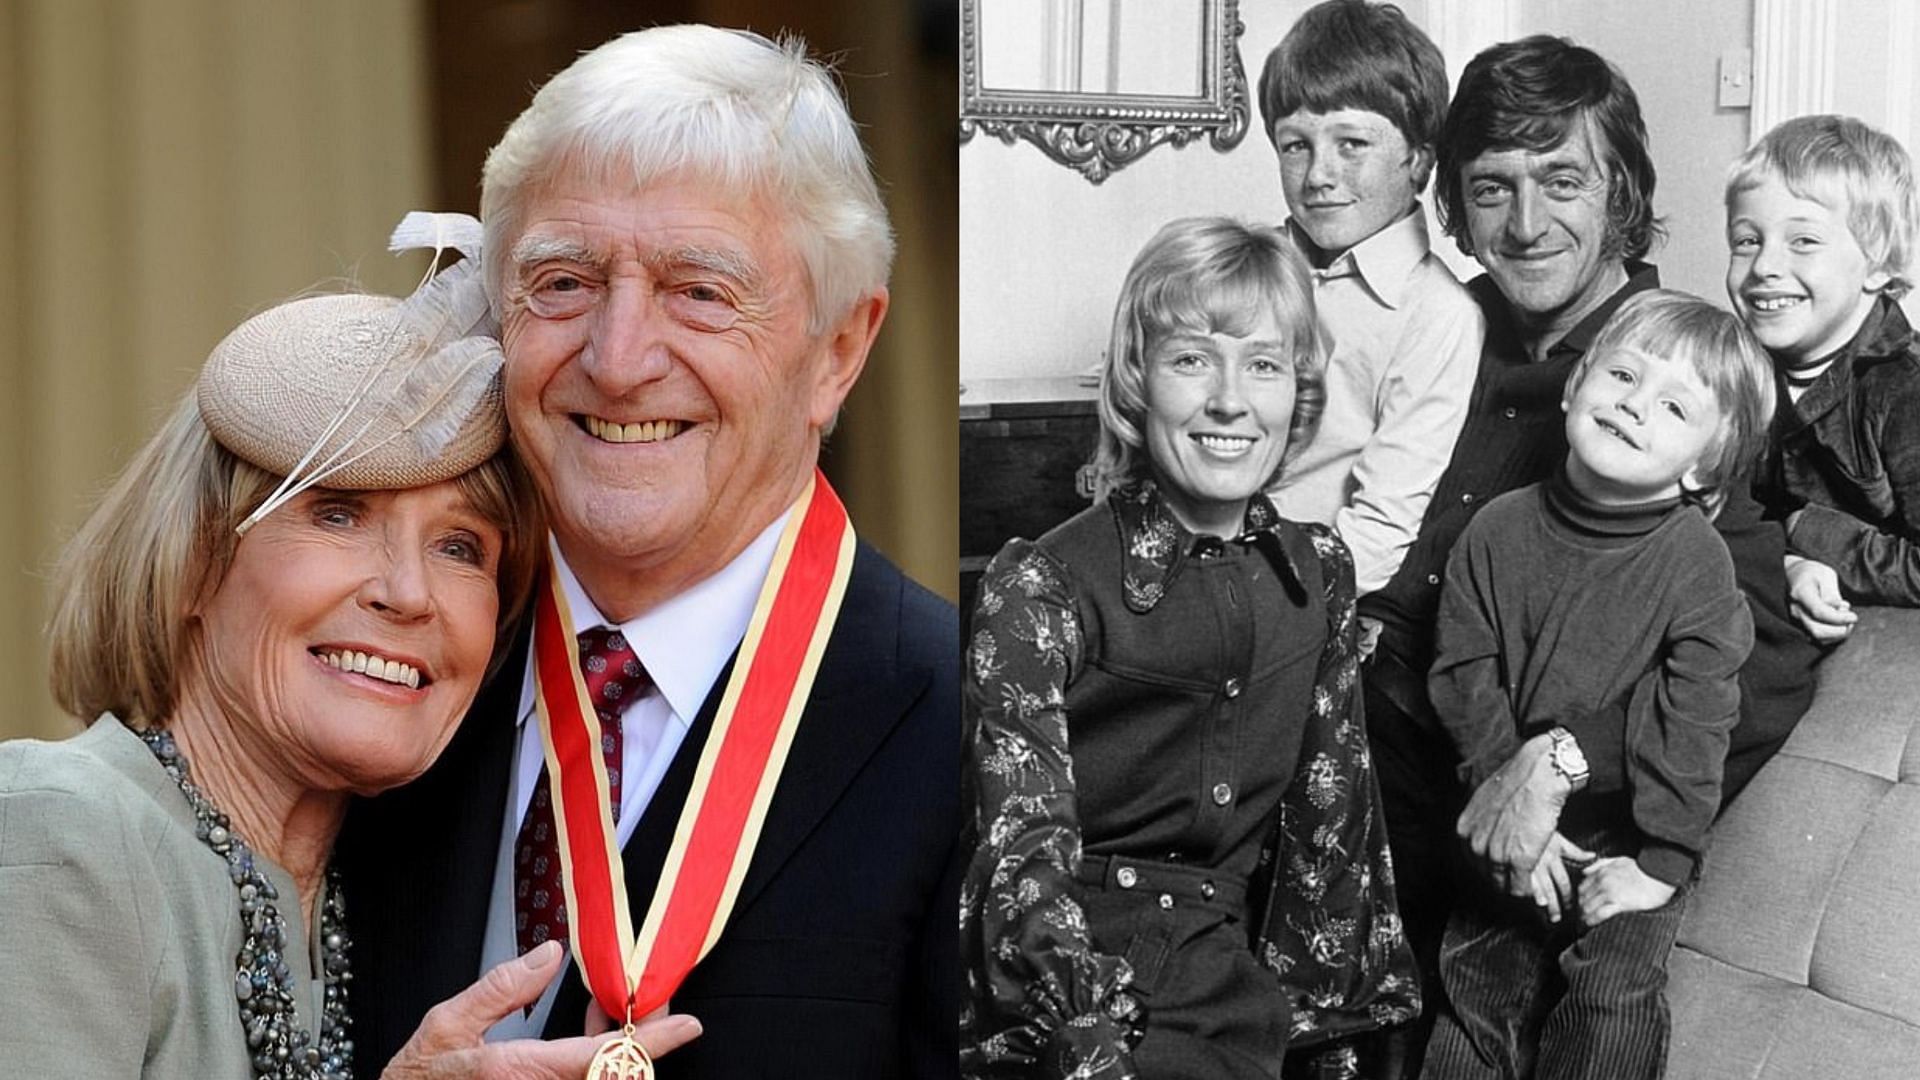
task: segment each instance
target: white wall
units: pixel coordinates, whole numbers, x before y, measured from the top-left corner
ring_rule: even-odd
[[[1920,73],[1914,66],[1920,55],[1920,5],[1910,0],[1848,0],[1839,8],[1836,23],[1833,111],[1854,115],[1891,133],[1912,152],[1920,143]]]
[[[1795,56],[1824,77],[1810,80],[1816,84],[1800,112],[1834,112],[1858,117],[1895,137],[1911,152],[1920,151],[1920,71],[1915,68],[1920,55],[1920,4],[1910,0],[1756,0],[1756,9],[1782,15],[1787,25],[1781,28],[1791,50],[1810,55]],[[1791,20],[1804,17],[1827,20],[1830,32],[1817,35],[1812,43],[1804,42]],[[1910,293],[1902,303],[1910,320],[1920,322],[1920,293]],[[1752,139],[1764,133],[1750,128]]]

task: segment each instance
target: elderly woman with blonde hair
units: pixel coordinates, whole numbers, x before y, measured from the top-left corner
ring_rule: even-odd
[[[971,1077],[1278,1078],[1290,1047],[1315,1069],[1352,1072],[1354,1037],[1418,1011],[1411,964],[1395,916],[1377,792],[1368,764],[1357,679],[1353,569],[1346,549],[1327,528],[1281,520],[1263,493],[1312,433],[1322,404],[1320,343],[1307,267],[1282,233],[1218,218],[1188,218],[1166,225],[1137,256],[1117,304],[1101,391],[1097,504],[1036,541],[1012,540],[985,572],[974,617],[965,682],[973,856],[963,887],[961,945],[968,986],[962,1017],[962,1073]]]
[[[349,1078],[352,1074],[349,933],[327,862],[350,797],[396,786],[423,772],[444,746],[489,669],[497,627],[513,617],[531,587],[542,531],[529,484],[507,450],[499,386],[500,355],[475,272],[460,263],[405,300],[365,295],[314,296],[276,306],[245,322],[214,349],[197,381],[66,548],[53,581],[58,601],[50,633],[55,700],[88,727],[67,741],[0,744],[0,1077]],[[480,1076],[514,1054],[527,1075],[581,1075],[596,1040],[482,1051],[478,1033],[560,963],[552,946],[519,970],[494,973],[429,1019],[387,1076]],[[679,1020],[647,1032],[657,1053],[694,1033]]]

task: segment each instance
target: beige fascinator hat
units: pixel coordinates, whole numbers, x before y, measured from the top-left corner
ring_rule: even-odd
[[[445,271],[429,274],[407,299],[361,294],[312,296],[283,303],[245,321],[214,348],[202,370],[196,388],[198,410],[214,439],[236,456],[287,479],[237,530],[242,532],[311,485],[354,490],[399,489],[426,485],[460,476],[498,452],[507,436],[499,376],[504,359],[480,277],[480,223],[469,215],[414,213],[407,215],[390,239],[390,251],[433,248],[435,265],[447,247],[466,257]]]

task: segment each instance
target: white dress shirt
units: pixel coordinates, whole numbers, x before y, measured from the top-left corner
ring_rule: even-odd
[[[1463,424],[1477,372],[1484,331],[1482,313],[1443,262],[1431,252],[1424,217],[1417,203],[1413,212],[1336,257],[1326,268],[1313,270],[1318,321],[1332,342],[1325,376],[1326,404],[1317,432],[1301,452],[1291,454],[1270,494],[1283,517],[1331,525],[1352,551],[1358,592],[1363,595],[1387,584],[1417,534],[1428,503]]]
[[[781,515],[724,568],[684,592],[617,626],[653,680],[653,687],[629,704],[622,716],[621,804],[616,836],[622,848],[632,834],[691,725],[745,633],[791,509]],[[513,862],[519,829],[545,761],[540,729],[536,720],[532,654],[528,655],[517,716],[519,735],[511,774],[510,813],[503,819],[482,953],[482,972],[517,956]],[[528,1016],[517,1010],[488,1030],[488,1041],[541,1036],[563,977],[573,962],[570,957]],[[564,590],[576,633],[609,623],[589,599],[564,559],[556,553],[553,567]]]

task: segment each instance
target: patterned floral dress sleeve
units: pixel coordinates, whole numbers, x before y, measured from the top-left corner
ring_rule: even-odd
[[[1295,563],[1318,565],[1329,625],[1328,638],[1318,662],[1312,708],[1307,718],[1296,772],[1282,800],[1277,832],[1264,860],[1276,864],[1256,952],[1280,978],[1293,1005],[1288,1075],[1333,1078],[1357,1077],[1356,1039],[1374,1030],[1413,1020],[1421,1008],[1415,965],[1395,905],[1382,806],[1367,747],[1359,675],[1353,568],[1346,547],[1324,526],[1304,525],[1281,531],[1289,549],[1310,545],[1311,551],[1296,551]]]
[[[1098,951],[1091,938],[1075,870],[1081,859],[1081,833],[1063,697],[1083,658],[1080,622],[1066,572],[1052,556],[1031,543],[1015,540],[1002,550],[983,575],[969,645],[964,707],[969,739],[969,844],[974,850],[961,895],[961,949],[969,983],[961,1016],[961,1073],[968,1077],[1132,1079],[1137,1076],[1129,1051],[1142,1011],[1126,989],[1133,975],[1124,959]]]

